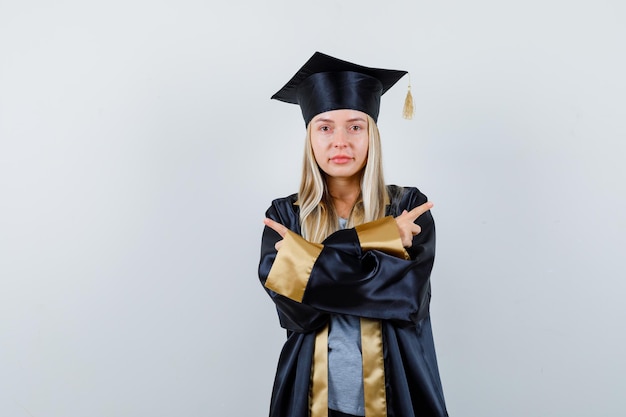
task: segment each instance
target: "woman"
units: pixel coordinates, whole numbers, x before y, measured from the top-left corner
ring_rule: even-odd
[[[435,241],[434,223],[429,210],[432,205],[418,189],[385,185],[382,172],[380,137],[376,124],[382,95],[407,72],[364,67],[316,52],[287,84],[271,98],[300,105],[307,128],[303,173],[299,193],[274,201],[266,214],[259,269],[260,280],[276,305],[281,326],[287,330],[287,339],[280,357],[270,407],[270,417],[368,416],[375,417],[447,416],[436,360],[429,315],[430,286],[429,278],[434,259]]]

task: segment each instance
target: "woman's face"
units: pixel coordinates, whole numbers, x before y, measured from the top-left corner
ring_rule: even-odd
[[[364,167],[367,160],[369,141],[367,115],[361,111],[344,109],[340,109],[318,114],[311,121],[311,143],[314,156],[318,165],[329,177],[351,179],[359,176],[360,172]]]

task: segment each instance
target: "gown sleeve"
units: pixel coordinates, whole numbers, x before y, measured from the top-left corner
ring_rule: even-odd
[[[299,333],[303,333],[315,330],[326,324],[328,320],[328,314],[321,311],[313,307],[296,301],[269,289],[265,285],[269,274],[277,254],[275,244],[282,239],[278,233],[266,226],[263,231],[261,249],[261,254],[258,272],[260,280],[268,294],[276,306],[279,319],[280,325],[287,330]],[[266,217],[270,218],[284,225],[294,231],[299,232],[299,227],[295,215],[282,207],[291,203],[284,204],[277,199],[266,212]]]
[[[288,233],[278,254],[274,254],[273,263],[264,282],[265,287],[274,293],[303,306],[307,306],[318,312],[348,314],[363,317],[414,323],[427,316],[430,293],[429,279],[434,260],[435,246],[434,223],[430,212],[426,212],[415,221],[423,228],[421,233],[414,237],[412,246],[405,251],[399,243],[399,235],[392,216],[373,222],[333,233],[321,245],[306,241],[296,233]],[[425,196],[416,189],[412,189],[391,214],[396,215],[405,209],[409,210],[427,201]]]

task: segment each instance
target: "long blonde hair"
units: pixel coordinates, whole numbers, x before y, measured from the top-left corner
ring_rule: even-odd
[[[318,243],[322,241],[329,235],[338,229],[338,217],[335,211],[328,189],[324,173],[320,169],[315,159],[311,143],[311,124],[309,123],[306,134],[302,176],[298,197],[298,203],[300,207],[300,219],[302,235],[307,240]],[[378,219],[385,215],[385,204],[387,195],[382,168],[382,151],[379,132],[376,123],[371,117],[367,115],[369,140],[367,162],[361,173],[360,189],[361,193],[350,214],[347,226],[350,227]]]

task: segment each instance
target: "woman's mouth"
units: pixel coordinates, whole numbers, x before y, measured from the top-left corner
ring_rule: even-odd
[[[353,158],[349,156],[345,155],[338,155],[331,158],[330,159],[333,163],[340,164],[344,164],[349,162],[352,161]]]

